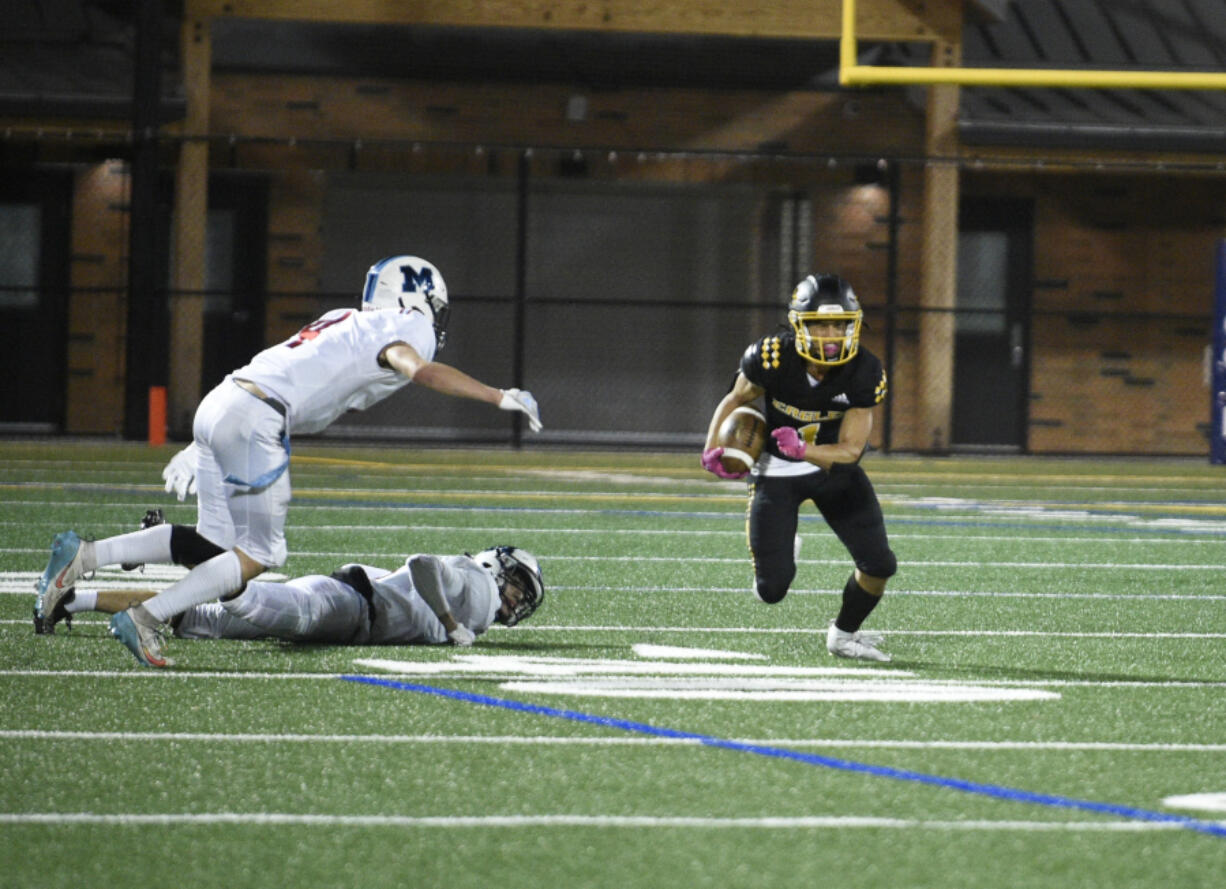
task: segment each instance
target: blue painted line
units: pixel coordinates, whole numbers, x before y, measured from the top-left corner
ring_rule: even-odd
[[[1173,814],[1114,804],[1041,793],[828,757],[775,747],[745,743],[638,722],[437,687],[367,676],[346,675],[339,677],[348,681],[437,696],[480,705],[562,719],[658,737],[692,740],[706,746],[798,762],[820,767],[949,789],[979,796],[1056,808],[1082,811],[1134,820],[1168,824],[1208,835],[1226,837],[1226,825]]]

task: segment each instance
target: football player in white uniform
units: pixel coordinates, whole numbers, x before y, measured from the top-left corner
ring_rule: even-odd
[[[143,666],[166,667],[172,662],[163,654],[158,627],[191,607],[234,594],[266,569],[284,564],[287,556],[284,528],[291,492],[289,466],[292,435],[321,431],[344,412],[366,408],[412,381],[444,394],[476,400],[525,415],[533,432],[542,428],[536,401],[528,391],[494,388],[433,357],[444,342],[449,309],[446,285],[437,268],[420,257],[401,255],[382,260],[369,269],[359,310],[332,309],[284,342],[264,350],[206,394],[194,416],[192,444],[170,461],[162,475],[181,500],[194,489],[197,495],[197,526],[162,525],[98,541],[84,541],[72,530],[54,537],[49,563],[37,584],[36,617],[50,630],[59,599],[83,576],[99,567],[123,563],[174,563],[193,567],[184,578],[152,598],[114,616],[109,628]]]
[[[241,639],[278,638],[286,641],[361,645],[452,644],[468,646],[495,623],[512,627],[532,615],[544,599],[544,585],[539,563],[532,554],[515,546],[497,546],[473,555],[443,556],[416,554],[408,557],[396,571],[350,563],[329,575],[311,575],[280,583],[250,581],[241,593],[221,601],[194,606],[172,620],[174,635],[185,639]],[[154,595],[151,591],[76,589],[60,598],[58,618],[83,611],[120,612]]]

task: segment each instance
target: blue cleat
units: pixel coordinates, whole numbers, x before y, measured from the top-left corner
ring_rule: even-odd
[[[141,665],[149,667],[162,668],[173,665],[173,660],[165,657],[162,652],[161,628],[141,606],[137,605],[127,610],[114,615],[109,624],[109,632],[129,649]]]
[[[57,612],[63,598],[72,592],[76,582],[85,575],[81,557],[83,542],[74,531],[69,530],[56,535],[53,540],[49,563],[36,585],[37,597],[35,604],[35,616],[36,632],[40,626],[45,633],[53,633]]]

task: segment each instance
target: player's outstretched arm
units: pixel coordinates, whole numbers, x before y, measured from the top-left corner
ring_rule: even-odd
[[[414,349],[406,343],[396,343],[384,350],[383,359],[387,365],[416,383],[446,395],[467,398],[491,404],[503,410],[523,412],[527,417],[532,431],[537,432],[542,428],[537,404],[531,393],[525,390],[511,389],[501,390],[483,383],[460,369],[437,361],[427,361]]]

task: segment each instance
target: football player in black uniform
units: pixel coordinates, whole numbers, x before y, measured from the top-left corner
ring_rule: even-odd
[[[880,634],[860,632],[860,627],[883,595],[888,578],[896,572],[897,561],[889,546],[881,508],[868,477],[860,465],[873,425],[873,408],[884,400],[888,386],[881,360],[859,345],[863,313],[850,285],[838,275],[816,274],[802,279],[792,294],[787,317],[792,331],[764,337],[745,351],[733,387],[717,406],[710,424],[701,465],[722,478],[745,477],[723,469],[715,437],[723,421],[736,408],[764,397],[769,436],[750,483],[749,542],[754,567],[756,594],[770,605],[783,600],[796,573],[798,512],[802,502],[811,500],[852,556],[855,567],[842,592],[842,607],[827,633],[827,651],[837,656],[885,662],[891,657],[880,649]]]

